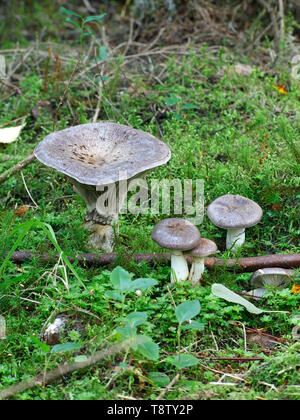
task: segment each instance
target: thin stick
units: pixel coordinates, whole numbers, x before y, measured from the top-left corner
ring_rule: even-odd
[[[168,391],[170,391],[170,390],[177,381],[178,383],[179,377],[180,379],[180,374],[177,374],[173,379],[164,389],[159,395],[156,399],[157,400],[159,400],[163,398]]]
[[[32,154],[22,161],[21,161],[16,165],[12,168],[0,175],[0,184],[4,183],[9,177],[22,170],[23,169],[35,160],[35,156],[32,152]]]
[[[87,357],[85,361],[79,362],[75,362],[67,364],[61,364],[55,369],[45,374],[40,374],[30,379],[8,387],[0,391],[0,400],[6,399],[14,395],[35,387],[45,385],[56,380],[61,377],[69,374],[77,370],[86,368],[122,351],[129,347],[133,343],[129,340],[125,342],[97,352],[93,356]]]
[[[29,197],[37,209],[39,207],[32,197],[30,192],[27,186],[24,176],[22,171],[21,170],[21,175],[24,186]]]

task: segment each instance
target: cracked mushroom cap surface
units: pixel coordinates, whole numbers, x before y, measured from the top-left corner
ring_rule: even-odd
[[[178,218],[168,218],[161,221],[156,225],[151,234],[152,240],[162,247],[167,249],[184,251],[189,250],[195,247],[199,242],[201,238],[199,230],[190,222],[184,219]]]
[[[294,274],[293,270],[275,267],[265,268],[255,271],[251,277],[250,282],[254,287],[263,287],[267,285],[275,286],[280,288],[284,288],[288,284],[289,284],[291,280],[291,276]]]
[[[196,247],[191,250],[187,252],[188,255],[194,257],[199,257],[199,258],[207,256],[214,254],[217,250],[217,246],[214,242],[210,240],[205,238],[201,238],[200,241]]]
[[[242,196],[238,195],[227,194],[216,199],[208,206],[207,213],[210,220],[217,226],[224,229],[245,228],[256,225],[262,219],[263,212],[260,206],[252,200]]]
[[[150,134],[124,125],[111,122],[91,123],[79,125],[49,134],[38,144],[34,151],[36,158],[44,164],[76,180],[81,184],[92,185],[107,185],[117,181],[129,179],[138,174],[167,163],[171,156],[170,149],[166,144]]]

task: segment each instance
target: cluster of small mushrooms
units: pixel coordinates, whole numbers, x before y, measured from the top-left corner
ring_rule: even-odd
[[[127,193],[126,188],[122,188],[122,182],[144,177],[150,170],[167,163],[172,155],[167,145],[150,134],[124,125],[110,122],[83,124],[49,134],[36,147],[34,153],[38,160],[47,166],[55,169],[68,177],[73,185],[74,190],[82,197],[86,204],[87,210],[84,222],[86,229],[91,233],[88,243],[89,248],[112,252],[115,240],[115,234],[118,230],[118,217]],[[217,245],[212,241],[201,237],[199,229],[186,219],[168,218],[158,223],[152,233],[152,239],[162,247],[171,250],[171,282],[180,282],[188,280],[194,285],[199,284],[204,271],[204,258],[217,252]],[[207,212],[209,219],[217,226],[227,230],[226,248],[235,251],[245,242],[245,229],[256,225],[261,219],[263,213],[261,207],[250,199],[237,195],[227,194],[218,198],[209,205]],[[252,276],[251,283],[259,290],[266,284],[275,284],[280,287],[284,286],[289,279],[293,271],[276,268],[261,269]],[[185,256],[190,256],[193,262],[190,271]]]

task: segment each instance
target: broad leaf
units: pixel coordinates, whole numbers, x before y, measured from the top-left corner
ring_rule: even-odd
[[[14,142],[18,137],[22,129],[26,124],[23,124],[15,127],[1,128],[0,131],[0,143],[4,143],[6,144]]]
[[[200,304],[198,300],[193,300],[195,301],[188,301],[184,302],[177,306],[175,310],[175,314],[179,323],[180,324],[181,324],[186,321],[190,320],[194,317],[198,315],[200,311]]]
[[[187,354],[182,354],[171,357],[170,357],[167,359],[169,363],[173,364],[175,366],[179,369],[183,369],[189,367],[197,365],[199,362],[197,358],[191,355]]]
[[[159,372],[150,372],[148,375],[151,380],[153,381],[154,385],[158,386],[159,387],[165,387],[170,383],[170,379],[165,373]]]
[[[79,350],[81,349],[82,345],[78,343],[68,342],[64,344],[59,344],[52,347],[51,352],[52,353],[58,353],[70,351]]]
[[[196,330],[203,331],[205,327],[205,324],[195,321],[190,321],[192,322],[188,323],[182,327],[182,329],[187,330]]]
[[[111,273],[110,279],[112,283],[114,288],[117,289],[122,292],[129,291],[131,287],[131,283],[132,283],[130,274],[125,270],[122,267],[118,266]]]
[[[254,314],[258,314],[265,313],[265,312],[270,313],[275,312],[273,313],[281,312],[279,313],[284,313],[287,311],[275,311],[263,310],[258,308],[250,302],[241,296],[233,292],[222,284],[213,284],[211,289],[213,294],[218,297],[230,302],[239,304],[243,306],[247,309],[247,311]]]
[[[144,356],[151,360],[157,360],[159,357],[159,347],[150,337],[142,335],[139,335],[138,338],[142,338],[144,339],[142,343],[137,346],[137,350]]]
[[[126,318],[126,319],[129,323],[131,327],[136,327],[146,322],[148,317],[147,312],[131,312]]]
[[[158,281],[154,279],[148,278],[140,278],[131,282],[131,290],[133,291],[140,290],[144,290],[149,288],[158,284]]]

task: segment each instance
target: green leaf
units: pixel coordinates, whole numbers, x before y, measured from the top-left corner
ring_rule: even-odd
[[[184,302],[177,306],[175,310],[175,314],[179,323],[180,324],[191,319],[199,314],[201,308],[200,304],[198,300],[193,300],[195,301],[188,301]]]
[[[136,328],[131,328],[130,324],[127,322],[124,327],[118,327],[116,328],[116,332],[117,332],[121,335],[123,339],[128,339],[136,335]]]
[[[184,109],[182,110],[187,109],[185,110],[194,109],[198,109],[198,107],[196,105],[192,104],[188,104],[190,103],[182,105],[181,109]]]
[[[122,292],[129,291],[131,287],[131,277],[129,273],[121,267],[117,266],[111,273],[110,279],[112,283],[114,288],[117,289]]]
[[[205,324],[195,321],[191,321],[191,323],[189,323],[183,326],[182,329],[185,330],[198,330],[203,331],[205,327]]]
[[[51,349],[52,348],[48,345],[40,341],[40,340],[35,337],[31,335],[30,336],[31,338],[34,343],[38,345],[38,346],[44,353],[48,353]]]
[[[81,28],[80,24],[76,21],[69,17],[68,18],[67,16],[66,21],[71,23],[75,26],[79,28]]]
[[[140,278],[131,282],[131,289],[132,291],[139,290],[144,290],[149,288],[158,284],[158,281],[154,279],[148,278]]]
[[[178,369],[182,369],[193,366],[197,365],[199,362],[197,358],[191,355],[187,354],[182,354],[178,355],[171,357],[168,358],[167,361],[178,368]]]
[[[139,344],[138,343],[137,349],[141,354],[151,360],[157,360],[159,357],[159,347],[150,337],[142,335],[138,335],[137,338],[142,338],[143,342]]]
[[[52,347],[51,352],[52,353],[59,353],[64,352],[77,350],[81,349],[82,345],[78,343],[68,342],[64,344],[59,344]]]
[[[121,294],[114,290],[110,290],[112,291],[107,291],[104,295],[110,299],[112,299],[118,301],[123,302],[124,298],[124,295]]]
[[[99,21],[103,19],[103,18],[106,14],[104,12],[104,14],[92,16],[89,16],[84,19],[84,23],[87,23],[93,21]]]
[[[216,284],[216,283],[212,285],[212,294],[213,294],[218,297],[230,302],[239,304],[243,306],[247,309],[248,312],[255,314],[259,314],[267,312],[268,313],[285,313],[288,311],[273,311],[265,310],[258,308],[250,302],[241,296],[233,292],[222,284]]]
[[[154,384],[155,385],[159,387],[165,387],[170,383],[170,379],[165,373],[157,372],[150,372],[148,375],[151,380]]]
[[[61,7],[60,10],[60,12],[71,16],[76,16],[80,18],[82,18],[81,15],[80,15],[75,12],[69,10],[63,7]]]
[[[181,99],[176,96],[176,95],[172,93],[169,98],[165,100],[165,104],[168,106],[172,106],[175,105],[181,101]]]
[[[136,327],[146,322],[148,317],[147,312],[131,312],[126,318],[132,328]]]

